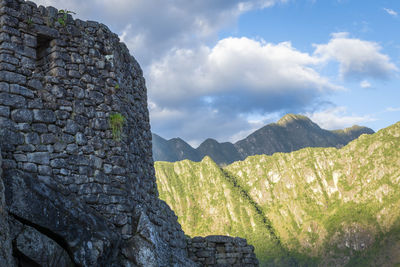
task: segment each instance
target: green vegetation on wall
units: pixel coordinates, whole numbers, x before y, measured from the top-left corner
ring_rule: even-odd
[[[75,12],[68,10],[65,9],[65,10],[62,9],[58,11],[58,14],[62,16],[59,16],[57,20],[60,24],[61,26],[65,27],[67,22],[68,16],[68,14],[76,14]]]
[[[115,114],[111,114],[109,120],[110,127],[111,127],[114,140],[119,141],[120,141],[122,132],[122,129],[125,121],[125,117],[122,114],[118,113],[113,113]]]

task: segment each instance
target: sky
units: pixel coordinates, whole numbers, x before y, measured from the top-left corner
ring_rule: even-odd
[[[180,137],[195,147],[208,138],[213,138],[221,142],[227,141],[236,142],[268,123],[274,122],[287,113],[304,114],[325,129],[337,129],[349,127],[355,124],[370,127],[376,131],[400,120],[400,1],[394,0],[167,0],[33,0],[38,4],[74,11],[77,18],[102,22],[119,36],[142,67],[146,81],[151,130],[166,139]]]

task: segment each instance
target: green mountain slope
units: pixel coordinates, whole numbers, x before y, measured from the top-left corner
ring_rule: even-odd
[[[332,148],[306,148],[290,153],[276,153],[271,156],[262,155],[250,156],[244,161],[238,161],[222,169],[208,158],[198,163],[187,161],[172,163],[156,162],[155,166],[160,197],[166,201],[177,214],[184,230],[190,235],[223,234],[244,236],[256,247],[256,252],[262,265],[270,265],[275,256],[275,265],[282,263],[281,258],[295,259],[300,266],[396,266],[400,261],[400,122],[372,135],[364,135],[340,149]]]
[[[269,231],[269,226],[262,215],[251,203],[247,195],[226,178],[224,173],[215,162],[208,157],[206,157],[199,163],[186,160],[174,163],[164,162],[156,162],[155,164],[158,187],[161,199],[165,200],[175,212],[180,222],[184,228],[185,233],[191,236],[224,235],[238,236],[246,238],[250,244],[260,244],[256,248],[256,252],[260,260],[267,262],[285,256],[285,252],[278,243],[278,241],[273,232]]]

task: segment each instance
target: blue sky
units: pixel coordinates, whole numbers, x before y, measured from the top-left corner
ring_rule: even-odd
[[[79,18],[100,21],[108,25],[127,45],[144,70],[148,91],[148,98],[152,131],[166,138],[180,137],[196,146],[205,139],[209,137],[222,141],[237,141],[266,124],[277,120],[286,113],[300,113],[308,116],[323,128],[334,129],[348,127],[354,124],[363,125],[378,130],[399,121],[400,113],[400,34],[400,1],[344,0],[173,0],[103,0],[83,1],[37,0],[36,3],[74,11]]]

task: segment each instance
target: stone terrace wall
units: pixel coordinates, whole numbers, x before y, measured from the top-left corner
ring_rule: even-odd
[[[228,267],[233,266],[242,267],[246,266],[250,267],[254,266],[258,266],[258,261],[254,253],[254,248],[252,245],[248,245],[246,239],[224,236],[209,236],[205,237],[195,237],[189,241],[189,256],[193,261],[201,263],[204,266],[211,266]]]
[[[187,257],[186,239],[175,215],[165,203],[158,199],[151,150],[151,140],[145,83],[141,69],[124,44],[105,25],[90,21],[85,22],[60,13],[56,8],[39,6],[32,2],[20,0],[0,0],[0,144],[2,153],[7,206],[15,224],[26,224],[47,236],[55,239],[68,253],[75,263],[90,266],[108,266],[117,253],[122,266],[171,266],[176,263],[187,267],[193,264]],[[123,115],[125,119],[120,140],[114,136],[110,127],[110,115],[119,113]],[[85,224],[100,236],[94,237],[89,232],[85,235],[76,229],[75,236],[61,227],[75,224]]]

